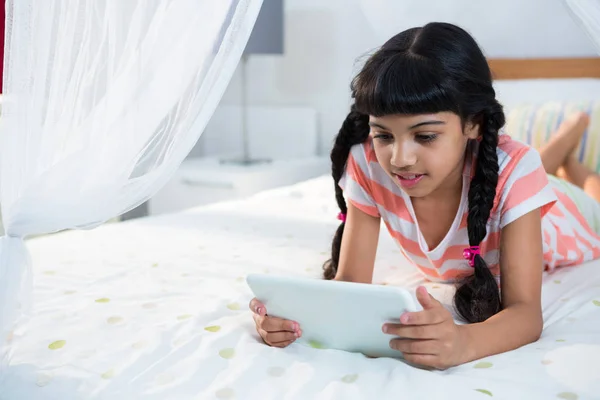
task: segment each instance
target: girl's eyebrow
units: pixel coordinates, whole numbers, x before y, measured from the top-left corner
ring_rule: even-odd
[[[446,123],[445,121],[437,120],[431,120],[429,121],[424,121],[416,124],[409,127],[409,129],[413,129],[426,125],[442,125]]]
[[[426,125],[441,125],[446,124],[446,122],[441,120],[431,120],[427,121],[423,121],[413,125],[408,128],[409,130]],[[379,128],[387,131],[391,131],[390,129],[383,125],[375,122],[369,122],[369,126]]]
[[[369,126],[379,128],[387,131],[391,131],[391,130],[383,125],[382,125],[378,123],[373,122],[369,122]]]

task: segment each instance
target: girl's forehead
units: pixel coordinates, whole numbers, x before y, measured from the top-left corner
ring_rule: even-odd
[[[460,120],[459,116],[451,112],[440,112],[438,113],[410,114],[393,114],[381,116],[370,116],[369,121],[373,123],[384,123],[396,125],[410,125],[424,121],[441,121],[445,123],[455,122]]]

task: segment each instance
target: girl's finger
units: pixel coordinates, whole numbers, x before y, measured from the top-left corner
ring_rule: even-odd
[[[288,346],[294,342],[294,340],[291,340],[289,341],[277,343],[272,344],[272,348],[273,347],[283,348]]]
[[[403,353],[416,354],[433,354],[431,355],[439,354],[439,342],[435,340],[425,339],[394,339],[390,341],[390,347],[394,349]]]
[[[276,332],[272,333],[264,330],[257,326],[257,331],[264,343],[270,346],[277,347],[284,347],[295,341],[297,338],[294,333],[290,332]],[[298,337],[302,334],[300,333]]]
[[[282,332],[266,332],[266,336],[265,337],[266,341],[272,344],[276,344],[278,343],[292,341],[296,340],[298,337],[297,333],[285,331],[280,331]]]
[[[264,305],[260,301],[255,298],[253,298],[250,302],[249,306],[250,310],[255,313],[261,315],[266,315],[266,309]]]
[[[415,312],[408,312],[403,314],[400,318],[401,324],[408,325],[429,325],[438,324],[443,322],[447,320],[446,310],[442,308],[436,308],[427,310]]]
[[[392,324],[385,324],[383,327],[383,332],[392,335],[397,336],[401,338],[414,339],[437,339],[439,336],[439,327],[442,325],[414,325]]]
[[[260,316],[260,324],[261,328],[268,332],[272,332],[285,331],[295,332],[299,330],[299,326],[296,322],[274,317],[264,316]]]
[[[403,354],[404,359],[410,363],[421,366],[443,370],[449,367],[445,365],[440,360],[439,356],[435,355],[427,354]]]

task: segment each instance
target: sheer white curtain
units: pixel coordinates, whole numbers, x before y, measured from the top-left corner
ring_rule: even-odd
[[[594,42],[596,46],[598,53],[600,53],[600,0],[565,0],[566,3],[575,19],[580,22],[583,28]]]
[[[53,232],[73,228],[91,228],[144,202],[166,182],[195,144],[217,105],[238,63],[262,4],[259,0],[7,0],[7,13],[3,110],[0,125],[0,201],[6,236],[0,238],[0,334],[1,352],[0,377],[10,358],[10,339],[18,317],[24,316],[31,301],[31,265],[23,239],[29,235]]]

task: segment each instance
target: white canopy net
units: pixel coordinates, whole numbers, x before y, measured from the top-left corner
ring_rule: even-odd
[[[2,366],[6,366],[10,356],[10,341],[17,317],[25,315],[32,296],[29,258],[23,237],[74,228],[92,228],[143,203],[164,185],[197,141],[215,109],[238,63],[262,4],[262,0],[40,0],[7,0],[7,13],[3,107],[0,131],[0,201],[6,236],[0,238],[0,335]]]

